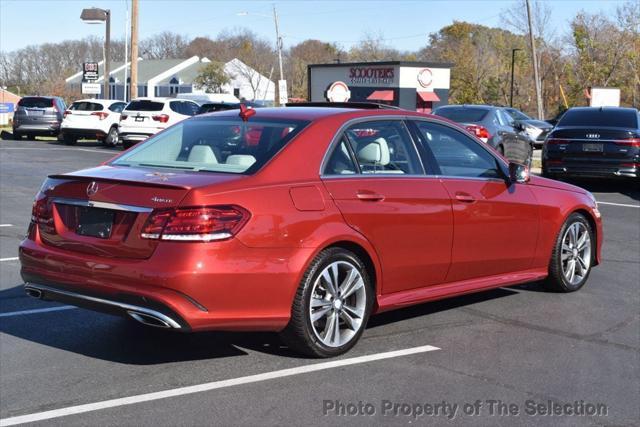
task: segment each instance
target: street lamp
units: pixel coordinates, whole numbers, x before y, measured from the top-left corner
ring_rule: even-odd
[[[106,28],[104,54],[104,71],[103,94],[103,99],[109,99],[109,93],[110,57],[110,10],[108,10],[97,8],[89,8],[87,9],[83,9],[80,17],[85,23],[94,24],[105,22]]]
[[[514,82],[514,71],[515,55],[516,51],[520,51],[523,49],[517,48],[513,48],[512,51],[511,72],[510,103],[510,107],[513,107],[513,102]]]
[[[276,8],[274,3],[273,8],[273,17],[275,25],[276,39],[276,46],[278,54],[279,66],[280,77],[280,81],[284,80],[283,72],[282,53],[283,42],[279,32],[279,23]],[[256,13],[250,13],[245,11],[237,13],[238,16],[259,16],[269,18],[272,16]],[[279,83],[278,85],[278,93],[280,92]],[[280,104],[279,98],[277,103]]]

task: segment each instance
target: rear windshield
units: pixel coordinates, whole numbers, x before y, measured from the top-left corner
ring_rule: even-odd
[[[611,127],[634,128],[638,126],[637,119],[638,115],[634,110],[614,109],[603,109],[596,108],[592,109],[571,110],[566,111],[560,120],[557,126],[594,126]]]
[[[114,161],[113,165],[130,166],[142,166],[240,174],[249,174],[256,171],[269,160],[310,122],[295,120],[251,120],[247,122],[226,118],[204,118],[186,120],[151,138]]]
[[[506,111],[514,120],[531,120],[531,117],[528,116],[520,111],[516,109],[507,108]]]
[[[478,122],[482,121],[487,114],[489,110],[482,108],[465,107],[455,108],[448,107],[448,108],[439,109],[435,111],[435,114],[446,118],[455,122],[462,123],[469,123]]]
[[[48,108],[53,106],[53,102],[52,99],[39,97],[27,97],[22,99],[18,102],[18,106],[28,108]]]
[[[69,108],[70,110],[83,111],[99,111],[103,110],[103,105],[99,104],[100,103],[86,102],[74,102]]]
[[[125,109],[125,110],[136,111],[161,111],[164,106],[164,102],[156,102],[148,100],[134,100],[129,103]]]

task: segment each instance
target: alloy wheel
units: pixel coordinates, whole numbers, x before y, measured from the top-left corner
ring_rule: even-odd
[[[363,326],[367,303],[367,295],[363,278],[357,267],[348,261],[335,261],[325,267],[317,277],[312,288],[309,314],[313,331],[317,338],[327,347],[339,347],[349,343]]]
[[[562,272],[567,282],[572,285],[577,285],[585,278],[589,271],[591,263],[591,240],[589,231],[583,223],[579,222],[573,222],[566,230],[561,243],[561,260]]]

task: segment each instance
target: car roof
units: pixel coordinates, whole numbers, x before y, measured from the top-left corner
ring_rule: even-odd
[[[454,105],[450,104],[450,105],[441,106],[436,108],[439,109],[461,108],[466,108],[483,109],[485,110],[500,109],[505,107],[487,105],[475,104],[462,104]]]
[[[397,109],[364,109],[352,108],[320,107],[268,107],[255,109],[256,114],[252,116],[256,119],[264,118],[269,119],[282,119],[309,120],[311,121],[334,116],[346,116],[346,118],[386,116],[392,115],[403,116],[430,117],[430,115],[413,111]],[[205,117],[209,116],[220,117],[228,116],[237,117],[239,110],[227,110],[211,113],[204,114],[199,117]],[[253,119],[249,118],[249,122]]]
[[[80,102],[90,102],[102,104],[111,104],[119,102],[121,102],[122,103],[126,101],[119,100],[115,100],[107,99],[109,100],[99,99],[94,99],[91,98],[87,99],[81,99],[73,101],[73,103]]]
[[[595,110],[604,111],[620,111],[633,112],[637,112],[639,111],[635,108],[631,107],[621,107],[609,106],[606,106],[602,107],[573,107],[567,110],[568,111],[597,111]]]

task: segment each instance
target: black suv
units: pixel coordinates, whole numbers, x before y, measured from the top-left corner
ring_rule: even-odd
[[[35,136],[56,136],[59,134],[60,126],[66,106],[62,98],[58,97],[44,96],[26,96],[19,101],[13,119],[13,135],[15,139],[20,139],[25,136],[32,140]]]
[[[594,177],[619,177],[640,178],[640,114],[636,108],[602,107],[574,107],[565,112],[544,143],[542,158],[542,171],[544,176],[553,177],[575,176]]]

